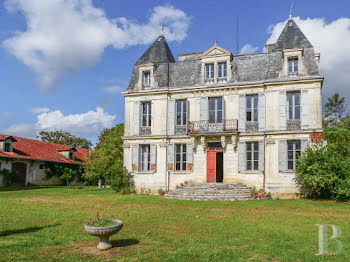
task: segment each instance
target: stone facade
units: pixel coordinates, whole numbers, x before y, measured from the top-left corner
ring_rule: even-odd
[[[159,188],[171,190],[184,181],[199,183],[215,182],[219,182],[222,173],[222,183],[240,183],[276,194],[291,195],[299,193],[294,181],[295,175],[295,158],[311,143],[310,135],[313,131],[322,132],[322,91],[323,77],[318,72],[319,54],[315,54],[313,47],[291,18],[287,23],[277,43],[267,47],[267,53],[250,55],[235,55],[216,44],[205,52],[179,55],[179,61],[175,62],[164,37],[160,36],[135,65],[133,71],[128,90],[123,92],[125,103],[124,166],[133,173],[136,187],[139,192],[156,192]],[[145,90],[142,85],[143,69],[151,73],[151,86]],[[212,169],[212,156],[216,156],[216,170]],[[145,103],[150,103],[150,113],[148,108]],[[150,131],[145,133],[142,128],[146,128]],[[291,44],[287,39],[293,39]]]

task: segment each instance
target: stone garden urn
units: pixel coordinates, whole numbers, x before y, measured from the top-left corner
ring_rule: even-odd
[[[123,225],[123,221],[119,220],[111,220],[116,222],[116,224],[115,225],[100,227],[85,225],[85,230],[86,230],[88,234],[99,237],[100,241],[97,247],[98,250],[106,250],[112,248],[112,244],[109,240],[109,237],[117,233],[122,229]]]

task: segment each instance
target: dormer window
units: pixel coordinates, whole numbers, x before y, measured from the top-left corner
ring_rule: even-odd
[[[5,142],[4,145],[4,151],[7,152],[11,152],[11,142]]]
[[[144,89],[148,89],[150,88],[151,80],[151,73],[148,71],[144,72],[143,73],[143,87]]]
[[[218,83],[225,83],[227,80],[227,62],[222,62],[224,63],[218,63]]]
[[[208,64],[206,64],[205,67],[205,83],[209,84],[214,83],[214,64],[212,63]]]
[[[71,159],[71,161],[74,157],[74,152],[70,151],[69,154],[69,159]]]
[[[298,74],[298,58],[289,58],[288,61],[288,75],[291,76],[297,76]]]

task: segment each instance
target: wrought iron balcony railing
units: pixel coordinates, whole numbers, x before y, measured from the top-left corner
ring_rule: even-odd
[[[143,136],[147,136],[151,135],[151,126],[141,126],[140,129],[140,135]]]
[[[229,132],[233,132],[238,130],[238,120],[236,119],[227,119],[229,120],[207,121],[190,121],[188,124],[188,134],[205,133],[212,133]]]
[[[286,129],[289,130],[300,130],[301,128],[301,120],[287,120],[287,124]]]

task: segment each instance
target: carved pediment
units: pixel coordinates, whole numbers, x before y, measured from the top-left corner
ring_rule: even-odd
[[[231,52],[215,44],[214,46],[213,46],[202,54],[201,58],[209,57],[222,56],[231,56]]]

